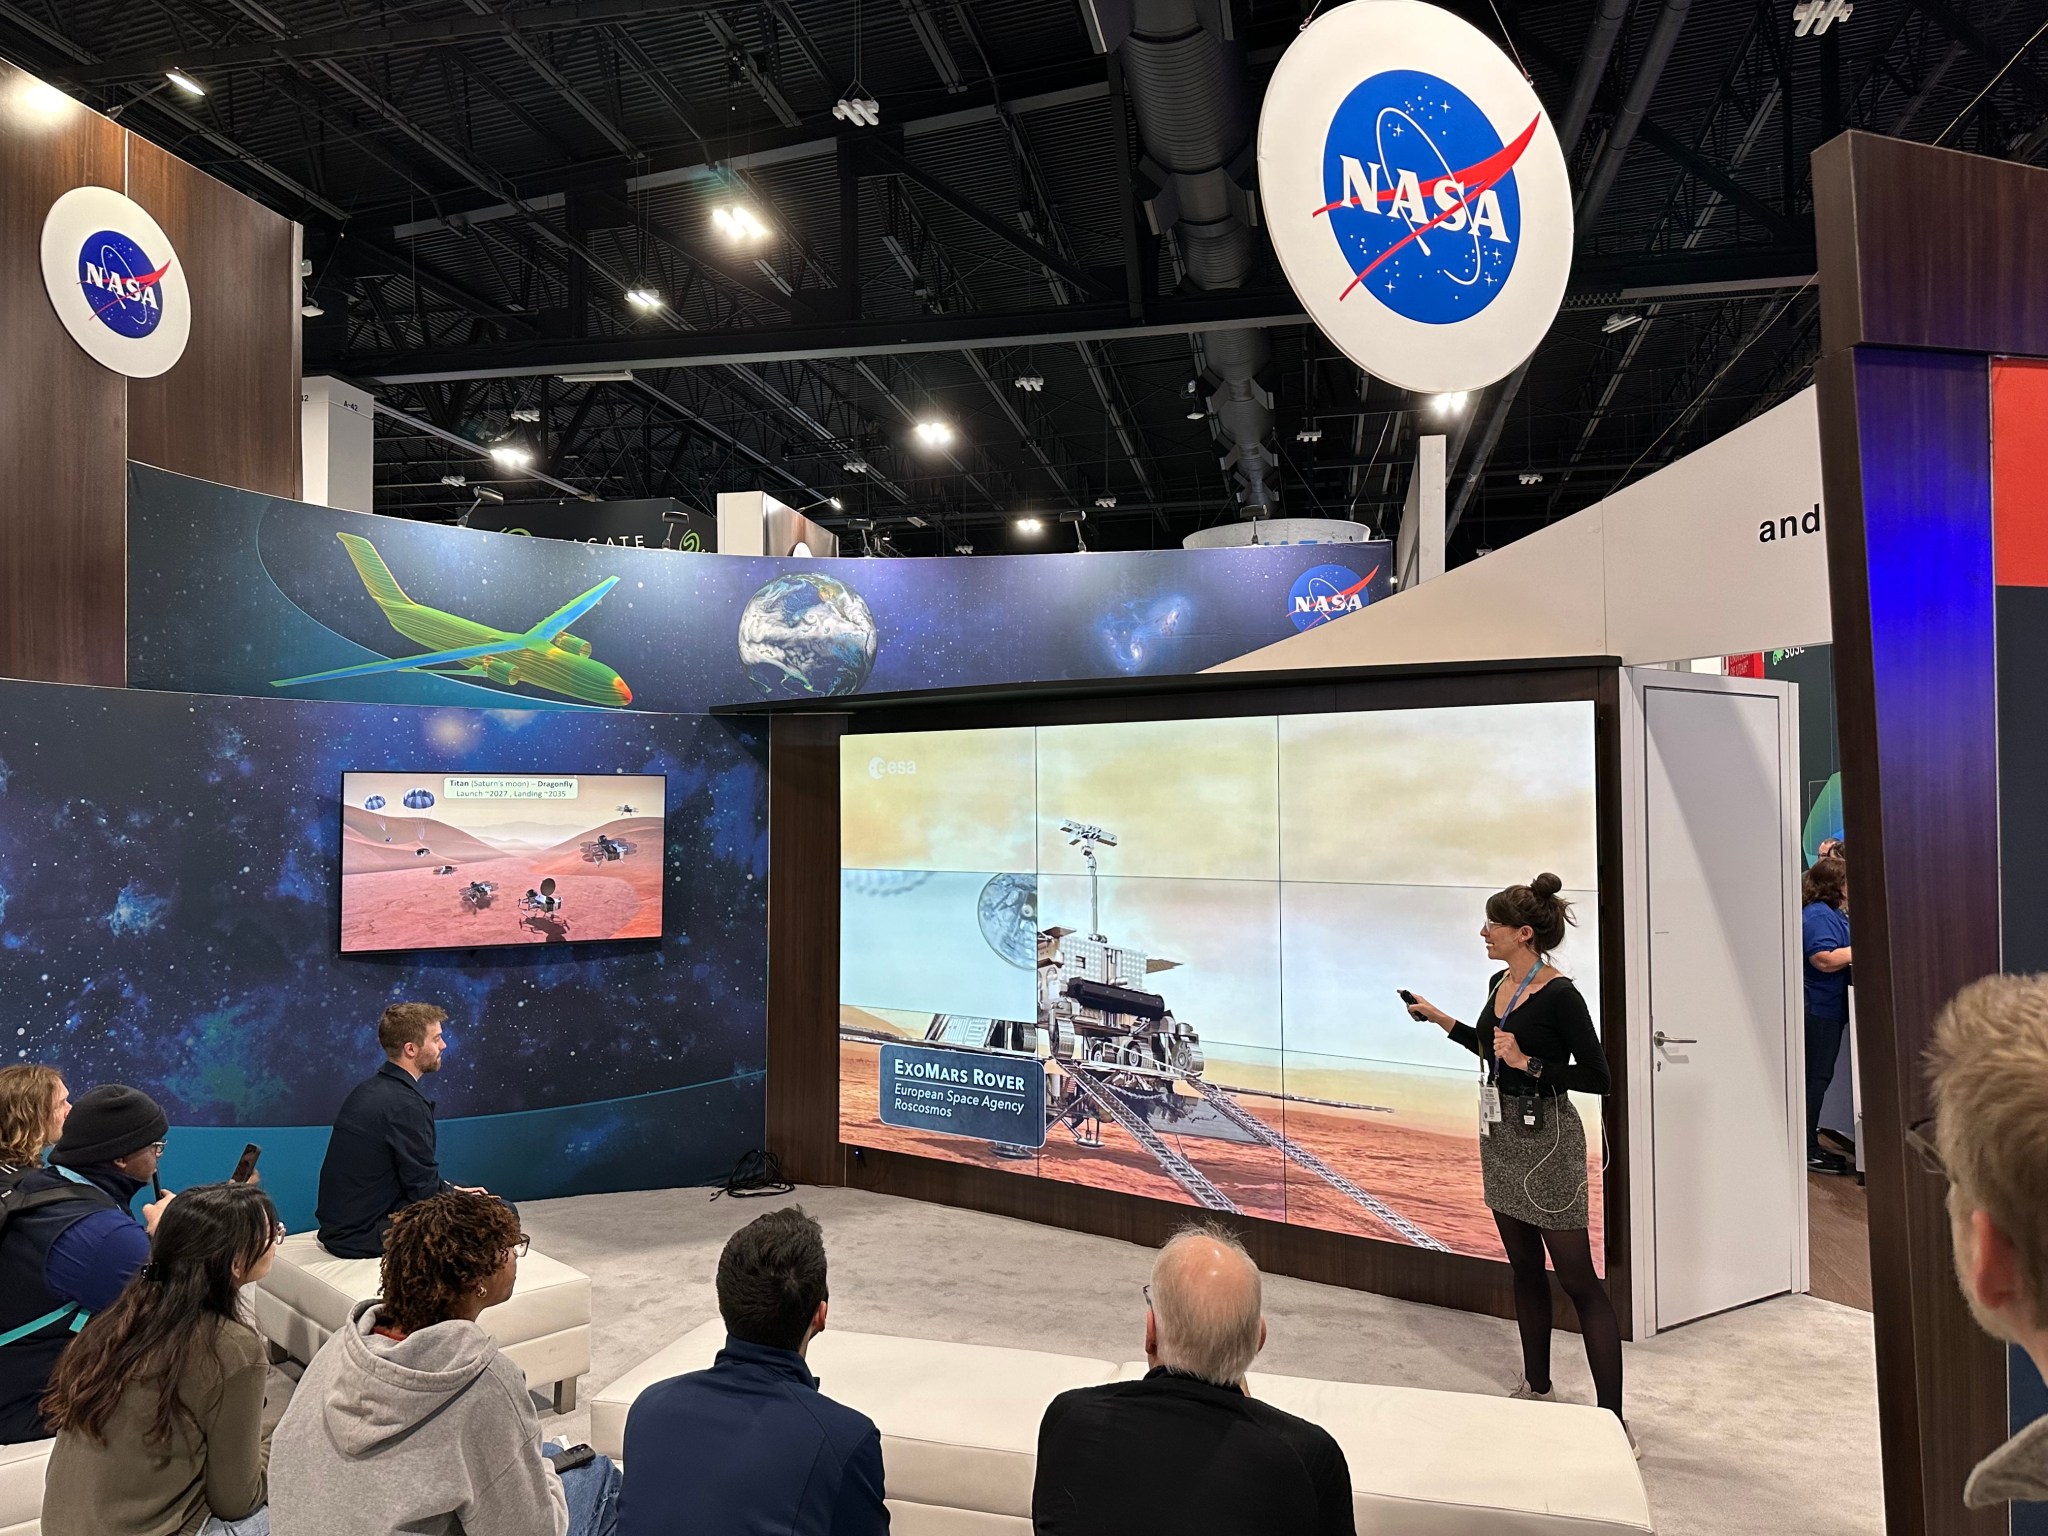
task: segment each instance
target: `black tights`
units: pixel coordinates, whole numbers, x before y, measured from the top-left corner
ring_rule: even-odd
[[[1517,1317],[1527,1382],[1534,1388],[1547,1391],[1551,1385],[1552,1296],[1545,1264],[1546,1246],[1560,1283],[1577,1312],[1599,1406],[1621,1417],[1623,1374],[1618,1318],[1608,1294],[1595,1272],[1587,1229],[1547,1230],[1495,1211],[1494,1218],[1512,1270]]]

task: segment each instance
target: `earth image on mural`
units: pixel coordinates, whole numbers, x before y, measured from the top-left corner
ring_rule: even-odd
[[[978,919],[981,932],[991,949],[1012,965],[1029,971],[1037,964],[1037,877],[1028,874],[1000,873],[990,877],[978,897]]]
[[[878,631],[870,609],[858,592],[833,577],[807,572],[782,574],[761,587],[745,605],[737,631],[740,664],[764,697],[844,695],[860,690],[871,674],[878,646]]]

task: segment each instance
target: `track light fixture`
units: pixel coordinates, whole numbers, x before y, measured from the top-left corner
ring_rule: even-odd
[[[872,127],[880,125],[879,104],[857,79],[835,105],[832,116],[851,125]]]
[[[860,474],[867,474],[870,470],[870,466],[867,461],[857,458],[851,458],[842,463],[842,470],[847,473]]]
[[[1635,325],[1641,321],[1642,317],[1639,313],[1617,311],[1609,314],[1603,321],[1601,327],[1603,334],[1612,335]]]
[[[166,80],[181,91],[193,97],[204,97],[207,93],[207,87],[190,74],[180,69],[172,68],[165,71]]]
[[[1207,407],[1200,394],[1199,380],[1191,377],[1186,383],[1182,392],[1186,419],[1193,421],[1204,420],[1207,415]]]
[[[462,488],[468,485],[467,477],[459,474],[450,474],[441,476],[439,483],[444,486],[455,488]]]
[[[1307,444],[1319,443],[1323,434],[1319,427],[1311,426],[1305,426],[1297,431],[1296,442]]]
[[[510,413],[510,419],[515,422],[532,423],[538,423],[540,419],[540,411],[538,407],[532,406],[514,407]]]
[[[1025,373],[1016,377],[1013,384],[1017,389],[1033,393],[1042,392],[1044,385],[1043,377],[1034,373]]]
[[[1117,497],[1113,494],[1105,494],[1094,498],[1094,504],[1097,508],[1105,510],[1113,510],[1117,505]]]
[[[1847,0],[1801,0],[1793,8],[1792,14],[1796,24],[1794,37],[1817,36],[1823,34],[1836,22],[1846,23],[1853,13],[1854,5]]]
[[[1519,472],[1518,479],[1520,484],[1526,487],[1543,483],[1545,477],[1542,472],[1530,471]]]

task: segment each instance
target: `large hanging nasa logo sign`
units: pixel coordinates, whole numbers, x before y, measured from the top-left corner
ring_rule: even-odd
[[[1258,155],[1262,212],[1288,281],[1319,328],[1362,369],[1399,387],[1432,393],[1479,389],[1509,374],[1534,351],[1559,310],[1574,244],[1571,194],[1557,137],[1534,91],[1506,55],[1473,25],[1422,0],[1353,0],[1312,23],[1281,58],[1268,88],[1259,126]]]
[[[41,235],[41,266],[48,296],[68,333],[91,356],[107,368],[132,378],[153,378],[178,363],[188,342],[191,318],[189,290],[182,266],[166,234],[149,214],[126,196],[103,187],[80,187],[63,194],[50,208]]]

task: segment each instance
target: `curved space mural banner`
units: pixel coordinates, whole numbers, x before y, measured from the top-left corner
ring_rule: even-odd
[[[389,519],[272,498],[130,465],[129,677],[131,686],[263,696],[557,710],[699,714],[715,705],[762,699],[1065,679],[1195,672],[1354,611],[1391,592],[1387,543],[940,559],[784,560],[589,546]]]
[[[170,1187],[225,1177],[245,1139],[264,1145],[263,1177],[294,1226],[307,1224],[328,1125],[347,1090],[379,1064],[376,1018],[394,1000],[428,1000],[448,1010],[446,1066],[424,1084],[439,1109],[444,1170],[515,1198],[705,1182],[760,1140],[766,940],[765,731],[708,717],[308,702],[0,682],[0,1062],[45,1061],[64,1071],[74,1095],[99,1082],[127,1082],[156,1096],[176,1127],[164,1169]],[[338,953],[342,773],[364,771],[416,774],[659,774],[666,784],[660,939],[350,956]],[[481,864],[446,879],[446,904],[456,913],[464,880],[489,870]]]

